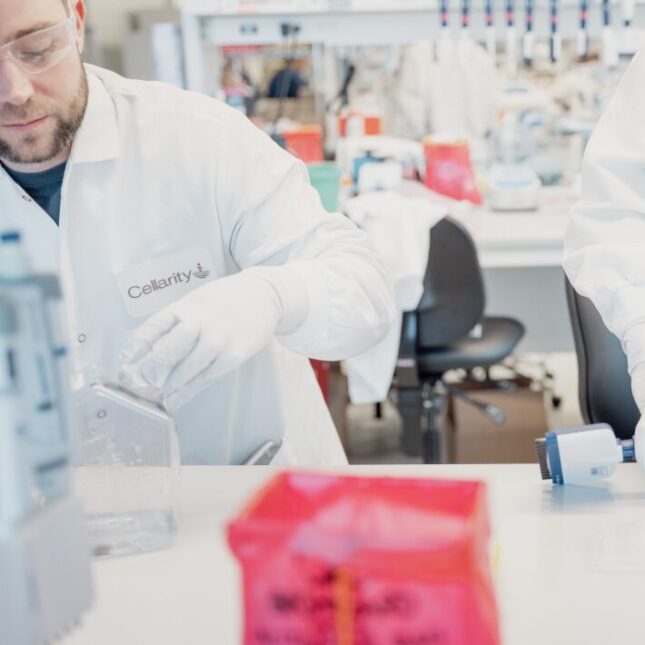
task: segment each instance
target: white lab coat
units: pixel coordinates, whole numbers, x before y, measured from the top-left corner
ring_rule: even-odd
[[[645,104],[645,50],[640,50],[623,77],[606,111],[599,121],[586,150],[582,170],[582,201],[573,209],[566,237],[564,267],[575,289],[593,301],[607,326],[622,342],[627,354],[630,371],[645,360],[645,120],[642,115]]]
[[[423,282],[427,266],[430,247],[430,231],[447,213],[446,206],[437,204],[424,197],[407,197],[395,191],[384,191],[361,195],[347,202],[345,212],[368,236],[374,247],[378,250],[393,284],[398,315],[392,324],[386,337],[370,350],[346,361],[350,400],[355,404],[381,402],[386,400],[395,370],[400,344],[401,325],[404,312],[415,311],[423,294]]]
[[[20,229],[34,270],[44,272],[60,270],[71,337],[71,362],[74,372],[96,365],[111,379],[118,378],[120,353],[128,334],[145,320],[145,314],[131,315],[126,308],[127,297],[119,279],[138,267],[140,286],[169,275],[169,259],[192,253],[212,280],[251,266],[290,263],[306,281],[310,304],[308,318],[292,335],[271,342],[261,353],[202,392],[175,413],[184,463],[240,463],[268,438],[284,443],[277,462],[305,464],[343,464],[346,458],[306,356],[334,360],[364,351],[384,336],[393,315],[392,295],[382,266],[363,235],[346,217],[325,213],[317,194],[309,184],[304,165],[282,150],[238,112],[206,96],[184,92],[168,85],[127,80],[107,71],[87,65],[90,94],[86,116],[74,142],[63,183],[60,228],[4,173],[0,172],[1,228]],[[153,311],[184,295],[188,287],[182,283],[155,292]],[[192,267],[172,266],[178,272]]]
[[[445,133],[467,136],[475,140],[484,138],[495,122],[497,82],[495,66],[491,58],[483,48],[471,39],[460,35],[457,39],[440,37],[436,44],[431,41],[420,41],[407,46],[403,49],[395,88],[391,96],[392,131],[395,135],[417,140],[429,134]]]

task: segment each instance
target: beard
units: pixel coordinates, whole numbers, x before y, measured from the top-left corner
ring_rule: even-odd
[[[54,120],[54,129],[45,135],[28,134],[23,137],[18,144],[13,145],[0,137],[0,158],[10,163],[23,164],[35,164],[48,162],[54,159],[70,147],[83,120],[88,100],[89,93],[87,77],[82,65],[77,91],[71,102],[63,108],[50,101],[31,99],[22,106],[0,106],[0,119],[5,122],[10,121],[26,122],[37,119],[46,114]]]

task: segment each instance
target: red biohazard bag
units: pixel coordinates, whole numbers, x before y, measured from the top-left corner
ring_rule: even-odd
[[[425,185],[434,191],[457,200],[466,200],[478,205],[482,204],[482,199],[476,184],[471,162],[468,143],[464,140],[452,141],[437,141],[427,137],[423,142],[426,161]]]
[[[284,473],[275,477],[228,527],[229,544],[241,564],[244,590],[244,645],[500,645],[497,612],[488,556],[489,527],[484,483],[441,480],[345,477],[316,474]]]

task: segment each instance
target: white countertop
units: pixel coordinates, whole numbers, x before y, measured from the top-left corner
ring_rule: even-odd
[[[555,487],[540,480],[537,465],[351,467],[352,474],[479,478],[489,483],[495,543],[499,546],[499,566],[496,578],[505,645],[598,644],[641,645],[644,640],[639,619],[645,596],[645,475],[636,464],[621,465],[613,479],[587,487]],[[237,564],[228,549],[222,527],[256,488],[271,475],[272,469],[252,467],[185,467],[182,474],[180,532],[174,547],[161,552],[94,563],[97,604],[78,630],[62,642],[66,645],[236,645],[241,643],[240,579]]]
[[[474,209],[456,217],[467,227],[474,239],[478,249],[480,263],[483,268],[516,268],[561,267],[565,234],[571,208],[579,198],[572,188],[564,187],[546,187],[542,189],[539,209],[535,211],[496,212],[485,208]]]

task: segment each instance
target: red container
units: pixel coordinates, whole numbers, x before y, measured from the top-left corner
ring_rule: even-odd
[[[303,643],[318,645],[383,645],[427,643],[453,645],[499,645],[500,640],[495,599],[488,558],[489,525],[483,483],[440,480],[342,477],[318,474],[283,473],[274,478],[228,527],[228,541],[242,568],[244,587],[244,645]]]
[[[311,359],[310,362],[314,371],[316,378],[324,398],[329,405],[329,383],[330,363],[325,361],[320,361]]]
[[[348,112],[340,115],[338,120],[339,132],[340,137],[343,138],[347,136],[347,124],[350,118],[360,118],[363,122],[364,135],[369,136],[377,136],[382,134],[382,120],[380,116],[376,115],[367,115],[356,112]]]
[[[425,185],[433,191],[457,200],[466,200],[478,205],[482,203],[482,198],[476,185],[469,152],[469,147],[467,141],[439,142],[428,138],[423,141],[426,160],[426,170]]]
[[[295,130],[282,132],[282,134],[285,140],[285,144],[288,151],[305,162],[320,162],[324,160],[322,141],[322,131],[319,126],[314,125],[310,126],[303,126]]]

